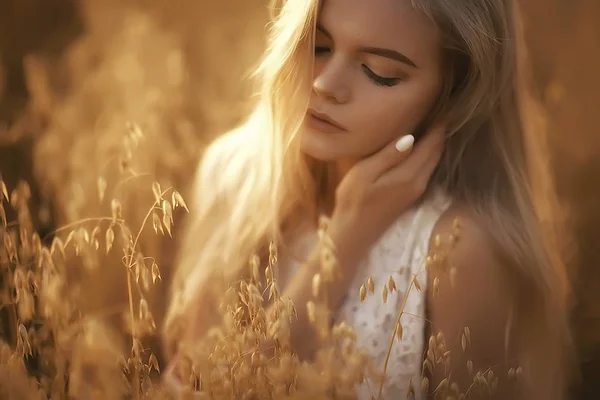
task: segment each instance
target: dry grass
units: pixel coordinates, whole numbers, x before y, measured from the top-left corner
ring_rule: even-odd
[[[130,229],[123,218],[121,202],[117,197],[105,196],[105,186],[99,178],[98,199],[110,204],[111,216],[84,219],[64,226],[51,234],[52,238],[41,238],[33,231],[28,204],[30,193],[27,183],[22,183],[9,194],[5,184],[1,182],[3,201],[0,214],[3,218],[0,233],[4,245],[0,254],[2,278],[2,306],[7,315],[7,337],[12,350],[3,349],[3,359],[14,375],[25,375],[27,369],[37,383],[28,387],[38,387],[45,393],[57,398],[118,398],[129,392],[149,395],[151,391],[150,375],[153,368],[158,372],[158,362],[155,355],[141,344],[142,339],[156,330],[156,325],[145,296],[161,276],[156,260],[141,253],[139,242],[142,233],[152,222],[157,232],[170,235],[173,224],[173,210],[187,207],[181,195],[172,189],[162,190],[157,182],[152,185],[153,200],[141,225],[135,230]],[[87,293],[81,283],[103,268],[104,255],[120,253],[122,269],[127,285],[128,309],[105,309],[98,312],[86,312]],[[130,338],[131,352],[124,352],[119,333],[107,322],[109,317],[121,318]],[[13,386],[12,379],[1,386],[9,398],[24,390],[23,385]],[[5,221],[5,205],[8,200],[19,216],[17,221]],[[140,130],[131,125],[127,136],[133,147],[141,138]],[[136,176],[125,176],[122,184],[135,181]],[[123,169],[123,175],[132,172]]]
[[[35,234],[28,184],[0,189],[0,290],[4,340],[0,347],[0,398],[20,399],[53,398],[108,399],[169,397],[159,380],[163,369],[159,348],[149,343],[161,322],[163,290],[169,267],[161,264],[164,239],[174,233],[176,212],[186,208],[182,196],[169,186],[181,187],[185,195],[189,173],[207,141],[234,123],[244,109],[249,89],[229,77],[242,75],[260,49],[256,39],[263,25],[257,1],[228,14],[231,20],[222,23],[231,30],[199,24],[222,15],[226,3],[196,2],[180,8],[154,4],[142,13],[131,1],[119,8],[112,1],[83,1],[88,34],[72,46],[62,62],[72,90],[64,97],[56,97],[45,60],[33,57],[25,63],[33,101],[30,112],[49,121],[36,143],[37,176],[47,196],[54,199],[61,227],[46,238]],[[223,288],[222,321],[202,342],[185,344],[187,357],[177,369],[193,398],[303,399],[353,398],[355,384],[366,378],[375,383],[373,396],[377,398],[388,365],[372,365],[356,345],[354,332],[347,325],[328,326],[329,312],[319,293],[320,284],[335,277],[335,266],[324,240],[323,270],[314,280],[315,302],[296,306],[280,296],[271,272],[276,266],[276,246],[272,247],[269,260],[251,259],[249,265],[251,278]],[[459,357],[473,378],[472,386],[461,388],[449,377],[434,387],[426,377],[411,390],[433,392],[440,399],[479,398],[494,391],[499,375],[519,376],[521,369],[475,371],[467,356],[472,336],[467,326],[462,336],[464,354],[449,354],[442,334],[431,335],[424,357],[423,371],[446,370],[452,358]],[[296,307],[308,307],[316,329],[321,333],[322,345],[313,363],[300,362],[289,347],[289,329]],[[445,259],[458,234],[453,239],[443,240],[423,268],[446,268]],[[361,290],[363,297],[380,292],[383,302],[396,289],[393,279],[375,291],[375,283],[370,279]],[[272,320],[266,318],[265,290],[279,311]],[[398,322],[389,348],[395,345],[402,328]],[[16,220],[1,218],[10,207],[16,211]],[[420,282],[412,280],[410,290],[420,290]],[[275,343],[274,349],[264,349],[265,342]],[[230,52],[214,51],[226,46]],[[241,28],[240,21],[252,20]],[[214,74],[222,68],[228,73]]]
[[[152,204],[152,191],[138,190],[142,186],[150,187],[154,179],[164,187],[177,187],[185,197],[192,183],[190,178],[204,147],[210,140],[236,123],[244,112],[250,97],[250,84],[243,76],[259,54],[262,45],[260,37],[264,24],[260,0],[246,2],[223,18],[227,4],[187,0],[175,8],[158,1],[149,1],[141,5],[134,1],[112,1],[84,0],[80,4],[85,33],[75,39],[60,57],[50,60],[42,54],[30,54],[25,61],[25,75],[30,89],[31,107],[27,108],[22,127],[40,126],[33,141],[33,164],[36,180],[31,180],[33,193],[42,193],[58,226],[110,213],[110,202],[100,202],[97,195],[98,183],[105,185],[107,195],[118,189],[124,219],[131,226],[140,226],[147,210],[137,205]],[[88,296],[80,306],[86,312],[100,312],[106,308],[114,309],[127,305],[127,282],[119,266],[119,256],[110,252],[102,261],[103,269],[81,276],[84,281],[79,280]],[[146,298],[159,327],[166,307],[165,299],[177,242],[152,234],[150,230],[142,233],[139,243],[142,250],[150,249],[161,269],[164,280],[153,286]],[[144,131],[144,139],[132,150],[126,127],[132,119]],[[135,184],[118,184],[136,175]],[[179,224],[175,224],[173,234],[177,239]],[[158,341],[156,334],[148,340]]]
[[[153,257],[142,253],[139,243],[142,232],[152,228],[157,235],[170,235],[173,228],[173,210],[187,208],[182,196],[172,188],[162,189],[156,181],[150,187],[138,186],[138,190],[151,192],[153,199],[140,226],[131,228],[125,221],[117,190],[107,194],[104,182],[99,180],[97,195],[99,200],[110,205],[110,215],[80,220],[58,229],[50,238],[41,238],[33,231],[28,208],[29,188],[24,182],[9,193],[4,183],[0,183],[2,200],[0,215],[4,216],[8,205],[17,211],[17,221],[1,221],[0,235],[4,244],[0,253],[2,285],[2,306],[7,316],[7,342],[2,342],[2,369],[0,390],[3,398],[166,398],[169,394],[160,384],[159,374],[163,368],[152,350],[143,345],[144,339],[155,332],[156,324],[145,295],[161,278],[160,269]],[[199,342],[181,344],[185,358],[176,366],[176,373],[185,384],[183,398],[256,399],[354,398],[356,385],[367,379],[379,389],[373,396],[380,399],[388,365],[374,365],[356,345],[356,337],[352,329],[344,323],[331,327],[326,300],[320,293],[320,284],[335,280],[339,273],[326,232],[326,222],[323,218],[320,232],[322,251],[321,270],[313,280],[314,300],[305,305],[295,305],[280,296],[274,272],[277,267],[277,245],[273,243],[265,265],[255,256],[249,262],[249,278],[222,288],[221,321]],[[417,390],[432,391],[440,399],[482,398],[494,393],[501,370],[474,371],[470,360],[465,363],[473,379],[471,387],[461,388],[452,381],[449,368],[451,356],[442,334],[430,336],[423,366],[424,377],[419,388],[411,387],[408,398]],[[122,274],[126,275],[128,307],[90,312],[83,307],[87,294],[78,282],[104,267],[102,260],[109,253],[120,254]],[[290,347],[290,323],[294,317],[296,306],[307,307],[310,319],[322,340],[314,361],[301,363]],[[436,245],[423,267],[439,269],[453,275],[445,260],[460,236],[458,220],[454,232],[446,241],[436,237]],[[434,388],[430,388],[428,374],[441,367],[449,375]],[[126,341],[106,319],[110,315],[120,318],[127,335]],[[131,124],[127,134],[134,151],[143,134]],[[361,297],[374,294],[374,282],[370,278],[361,289]],[[402,306],[388,353],[400,337]],[[392,278],[382,288],[382,302],[396,288]],[[463,353],[467,351],[471,341],[470,329],[466,327],[462,336]],[[135,185],[137,177],[124,169],[123,185]],[[267,318],[266,307],[274,303],[277,311],[272,318]],[[414,275],[409,290],[420,290],[421,285]],[[514,379],[521,371],[512,369],[507,374]],[[265,348],[265,343],[273,343],[273,348]],[[268,293],[268,302],[264,301],[263,293]]]

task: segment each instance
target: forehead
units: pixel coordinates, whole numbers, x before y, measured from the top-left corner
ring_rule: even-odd
[[[441,42],[438,30],[428,16],[420,10],[413,8],[410,0],[323,0],[319,16],[319,23],[333,36],[334,40],[342,45],[346,43],[350,45],[389,48],[403,53],[414,60],[425,61],[439,52]]]

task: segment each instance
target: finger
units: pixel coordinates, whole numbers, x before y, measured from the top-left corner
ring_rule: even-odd
[[[446,127],[444,123],[439,123],[430,129],[416,145],[412,152],[410,157],[403,163],[402,168],[411,171],[418,171],[426,165],[431,163],[432,158],[437,165],[437,163],[444,147]]]
[[[422,178],[428,181],[440,160],[443,152],[445,139],[445,133],[446,129],[445,124],[440,123],[427,132],[420,141],[416,144],[409,157],[399,165],[387,171],[380,179],[383,184],[402,181],[417,181]]]
[[[400,163],[407,158],[413,149],[415,138],[411,135],[405,135],[396,141],[389,144],[379,151],[360,161],[356,164],[355,168],[372,181],[376,180],[387,171]]]

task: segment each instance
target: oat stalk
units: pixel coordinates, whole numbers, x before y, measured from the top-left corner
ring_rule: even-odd
[[[133,302],[132,277],[131,279],[134,256],[139,240],[148,220],[154,211],[155,208],[159,205],[162,198],[172,188],[170,187],[160,193],[160,196],[155,196],[157,197],[145,216],[139,229],[132,246],[129,261],[126,265],[128,296],[130,316],[131,316],[132,340],[135,341],[135,316]],[[139,399],[140,392],[139,387],[139,371],[136,367],[134,375],[134,386],[135,398]]]
[[[422,264],[416,274],[413,274],[413,277],[410,282],[408,289],[407,289],[402,302],[400,310],[398,314],[393,334],[389,343],[385,361],[383,369],[383,373],[384,379],[382,379],[379,385],[378,394],[378,399],[381,399],[382,394],[383,390],[383,386],[387,372],[387,368],[389,363],[389,357],[390,359],[392,349],[397,336],[401,321],[401,318],[404,314],[404,310],[406,306],[407,300],[410,293],[415,284],[415,280],[423,265]]]

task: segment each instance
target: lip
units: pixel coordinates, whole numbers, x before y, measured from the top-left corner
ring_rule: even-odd
[[[307,121],[311,127],[323,132],[330,133],[336,133],[348,131],[343,126],[333,119],[328,115],[324,113],[319,112],[311,108],[307,112]]]

